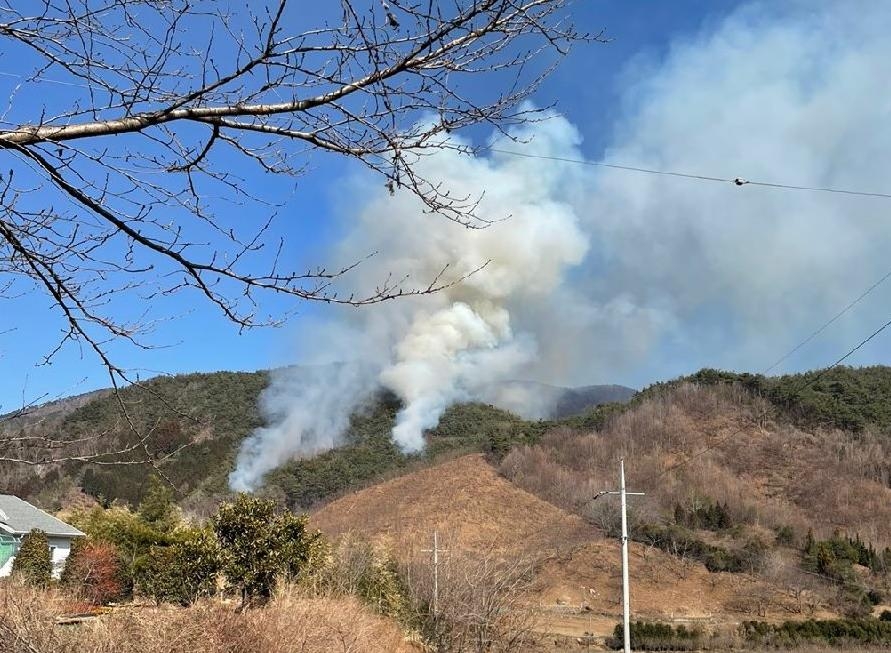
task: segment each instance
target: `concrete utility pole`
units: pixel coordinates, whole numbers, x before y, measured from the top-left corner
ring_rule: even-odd
[[[630,640],[630,601],[628,547],[629,540],[627,526],[627,511],[626,496],[644,496],[645,493],[626,491],[624,468],[624,458],[619,460],[620,468],[620,489],[616,491],[603,491],[594,496],[595,500],[604,495],[620,495],[621,501],[621,517],[622,567],[623,595],[623,627],[624,653],[631,653]]]

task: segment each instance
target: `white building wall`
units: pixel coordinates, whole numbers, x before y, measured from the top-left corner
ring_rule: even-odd
[[[49,537],[48,540],[51,551],[51,558],[53,566],[53,577],[58,579],[64,567],[65,562],[70,554],[71,542],[71,538],[53,537]],[[13,555],[0,569],[0,577],[5,577],[11,574],[15,558]]]
[[[59,578],[64,567],[66,561],[70,553],[72,540],[69,538],[49,537],[49,545],[51,549],[53,569],[53,577],[57,579]]]
[[[9,558],[5,564],[0,568],[0,577],[6,577],[10,575],[12,571],[13,562],[15,558],[13,557]]]

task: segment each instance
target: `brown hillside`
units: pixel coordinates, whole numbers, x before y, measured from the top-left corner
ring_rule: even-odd
[[[367,488],[330,503],[312,515],[312,523],[332,538],[353,531],[370,538],[390,541],[398,558],[409,555],[410,551],[429,546],[434,530],[438,531],[443,545],[474,551],[493,550],[504,553],[541,554],[565,551],[598,536],[598,531],[582,520],[519,488],[503,478],[479,454],[466,456]]]
[[[710,629],[735,625],[746,619],[763,619],[776,621],[836,616],[820,593],[808,588],[795,594],[781,583],[745,574],[711,573],[702,564],[673,557],[658,550],[631,542],[629,556],[632,608],[635,618],[677,623],[698,624]],[[540,605],[551,632],[576,636],[586,632],[607,636],[621,616],[621,562],[619,541],[598,539],[580,547],[570,554],[542,561],[533,588],[534,598]]]
[[[602,488],[616,485],[616,457],[625,454],[629,486],[649,495],[635,504],[651,522],[670,516],[676,503],[687,506],[705,498],[726,503],[734,520],[767,530],[791,525],[800,540],[810,526],[818,536],[827,537],[835,529],[857,534],[880,548],[891,544],[891,488],[883,481],[891,454],[885,439],[866,433],[856,435],[836,430],[806,431],[772,419],[769,406],[736,389],[684,385],[666,394],[645,401],[596,432],[561,429],[547,434],[538,446],[516,449],[504,460],[500,470],[519,486],[568,510],[583,510],[587,500]]]
[[[621,575],[619,544],[588,523],[519,488],[497,474],[481,455],[470,455],[368,488],[334,501],[311,516],[312,523],[332,538],[353,532],[388,544],[400,560],[419,559],[419,550],[429,548],[432,531],[439,530],[442,547],[456,553],[497,551],[502,557],[532,556],[536,562],[535,580],[525,601],[536,606],[542,631],[575,637],[586,632],[607,636],[621,615]],[[743,574],[709,573],[702,564],[673,557],[658,550],[631,543],[631,572],[635,615],[648,618],[721,627],[751,618],[792,619],[829,613],[817,593],[803,592],[797,597],[781,584]],[[448,565],[449,554],[442,559]]]

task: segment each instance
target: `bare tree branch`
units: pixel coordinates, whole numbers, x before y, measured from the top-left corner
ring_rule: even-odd
[[[19,62],[20,72],[0,121],[0,298],[9,300],[36,289],[46,295],[64,325],[60,342],[45,357],[49,363],[63,347],[74,345],[92,351],[107,369],[115,388],[133,382],[108,354],[110,343],[123,340],[137,347],[150,347],[144,336],[155,326],[151,302],[183,292],[197,293],[241,329],[279,322],[280,316],[261,315],[263,295],[359,306],[443,290],[477,271],[447,267],[434,279],[410,280],[396,272],[361,294],[343,286],[360,272],[362,260],[328,267],[314,263],[296,268],[285,263],[285,242],[273,236],[272,222],[279,208],[242,178],[257,171],[288,185],[305,173],[307,156],[316,151],[353,160],[380,176],[389,191],[415,194],[426,211],[470,228],[482,228],[504,216],[480,215],[479,198],[456,196],[440,180],[427,178],[418,164],[426,154],[459,147],[449,134],[479,124],[507,133],[511,127],[542,119],[545,113],[526,103],[559,58],[576,42],[604,40],[578,33],[568,21],[567,0],[455,0],[445,3],[420,0],[343,0],[307,8],[284,0],[268,0],[236,6],[216,0],[47,0],[0,5],[0,56]],[[116,307],[120,297],[136,297],[147,307],[144,314],[122,319]],[[111,458],[141,450],[151,458],[140,433],[128,451],[115,451]]]

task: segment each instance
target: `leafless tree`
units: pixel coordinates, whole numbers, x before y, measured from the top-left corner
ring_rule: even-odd
[[[521,650],[537,651],[541,639],[538,615],[529,597],[539,557],[503,556],[494,550],[464,551],[451,547],[443,562],[438,584],[438,612],[434,615],[432,606],[433,588],[433,571],[428,557],[416,558],[403,565],[403,575],[407,580],[408,590],[417,619],[435,650],[462,652],[503,652]]]
[[[308,4],[274,0],[238,4],[213,0],[46,0],[0,5],[3,75],[14,87],[0,118],[0,144],[5,154],[0,181],[0,297],[10,300],[36,290],[46,294],[63,323],[62,338],[45,360],[70,344],[94,353],[109,372],[113,386],[131,381],[109,353],[109,343],[122,340],[142,348],[158,316],[120,311],[120,296],[135,298],[144,305],[181,292],[196,292],[241,329],[276,322],[284,316],[261,309],[262,294],[357,306],[440,290],[473,271],[444,271],[434,278],[410,282],[398,275],[372,281],[373,290],[363,294],[336,289],[335,282],[362,263],[357,260],[330,268],[315,261],[290,268],[271,223],[279,206],[244,182],[253,169],[287,186],[306,171],[308,154],[325,151],[358,162],[379,175],[390,191],[414,193],[428,211],[472,229],[484,227],[496,217],[481,214],[475,197],[461,197],[417,170],[420,158],[437,150],[458,147],[448,133],[481,124],[502,131],[543,117],[525,102],[565,51],[578,41],[602,39],[577,33],[568,18],[565,0],[354,0]]]

